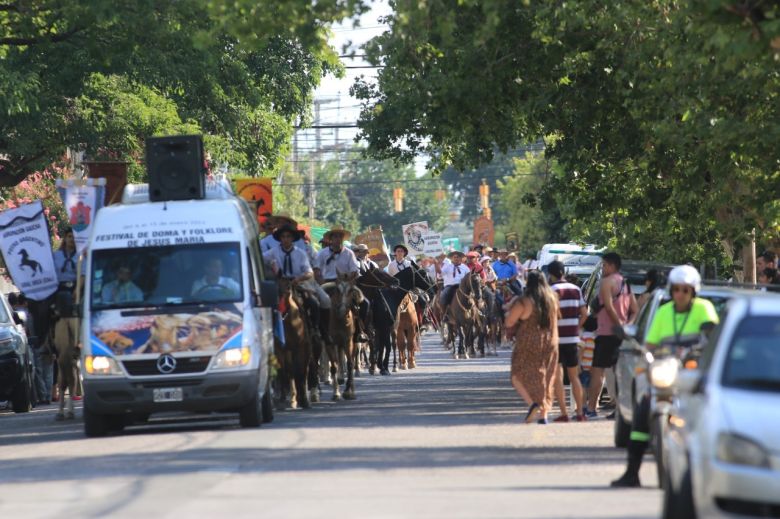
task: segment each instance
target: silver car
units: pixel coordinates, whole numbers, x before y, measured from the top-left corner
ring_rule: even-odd
[[[664,494],[664,516],[668,518],[713,517],[780,517],[780,295],[753,294],[733,299],[728,305],[723,319],[710,338],[711,346],[702,358],[699,369],[681,372],[677,381],[679,393],[664,440],[666,472]]]
[[[646,372],[648,365],[643,346],[646,334],[659,307],[671,299],[667,289],[657,289],[641,309],[635,324],[624,327],[626,336],[620,347],[618,362],[615,369],[618,391],[614,431],[614,442],[617,447],[626,447],[629,439],[634,407],[649,390],[649,382]],[[697,296],[711,301],[719,313],[730,299],[744,292],[726,287],[712,287],[704,286]]]

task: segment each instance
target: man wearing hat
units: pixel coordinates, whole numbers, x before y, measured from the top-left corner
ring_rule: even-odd
[[[297,230],[298,223],[291,218],[285,215],[271,215],[266,220],[264,228],[267,234],[260,242],[261,251],[265,254],[275,248],[278,248],[280,241],[274,237],[275,231],[283,226],[287,226]],[[294,243],[294,247],[306,252],[306,245],[303,239],[303,233],[301,233]]]
[[[335,281],[339,275],[343,275],[348,274],[353,279],[357,277],[359,270],[359,265],[354,253],[350,249],[343,247],[343,241],[352,235],[348,231],[342,228],[333,228],[324,235],[329,239],[329,247],[321,249],[316,258],[314,267],[316,279],[321,283]]]
[[[491,265],[499,282],[506,283],[509,289],[516,295],[521,296],[522,294],[522,288],[517,278],[518,274],[518,270],[516,264],[509,259],[509,252],[505,249],[498,249],[499,259]]]
[[[290,225],[284,225],[274,230],[273,237],[281,244],[266,253],[266,258],[270,261],[272,270],[278,277],[290,280],[306,289],[306,292],[313,295],[305,299],[312,319],[312,324],[322,330],[322,326],[320,318],[320,308],[326,309],[330,307],[330,299],[323,289],[315,282],[312,268],[306,253],[294,246],[294,242],[302,238],[303,232]]]
[[[393,276],[394,276],[401,271],[416,265],[412,260],[408,258],[408,250],[406,246],[402,244],[393,246],[394,258],[388,265],[388,273]]]
[[[479,253],[475,250],[471,250],[466,255],[466,265],[470,271],[479,274],[481,279],[484,281],[486,280],[486,274],[483,267],[479,261],[481,257]]]
[[[358,262],[359,274],[361,276],[372,270],[379,268],[375,262],[368,257],[369,247],[364,244],[357,244],[352,248]]]
[[[454,251],[449,254],[450,262],[443,262],[438,269],[442,276],[444,287],[442,290],[440,301],[442,312],[445,312],[450,304],[461,281],[470,271],[468,267],[462,264],[465,255],[459,251]]]

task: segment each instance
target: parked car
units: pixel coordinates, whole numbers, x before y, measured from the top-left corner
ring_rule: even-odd
[[[722,320],[710,337],[710,345],[697,370],[681,372],[677,381],[679,393],[664,441],[666,445],[664,503],[664,518],[715,517],[779,517],[780,512],[780,445],[778,441],[780,426],[780,295],[760,293],[740,296],[729,302]]]
[[[618,361],[615,371],[618,390],[614,434],[614,442],[617,447],[627,447],[633,418],[634,407],[649,389],[649,383],[646,373],[648,366],[644,348],[644,339],[655,314],[660,306],[671,300],[667,288],[658,288],[641,310],[635,324],[624,327],[625,337],[620,348]],[[704,286],[697,296],[710,300],[715,306],[716,310],[720,313],[730,299],[743,292],[725,287],[714,287]]]
[[[11,308],[5,295],[0,295],[0,400],[10,400],[14,412],[19,413],[29,412],[32,407],[33,395],[33,355],[24,332],[21,319]]]

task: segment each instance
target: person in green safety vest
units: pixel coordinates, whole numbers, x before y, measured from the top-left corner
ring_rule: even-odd
[[[692,336],[698,336],[703,325],[707,323],[717,324],[719,320],[718,315],[712,302],[695,296],[701,289],[701,277],[694,267],[685,265],[673,268],[669,275],[669,290],[672,300],[659,308],[655,315],[645,338],[646,347],[651,351],[663,343],[673,342],[681,345]],[[639,472],[642,460],[650,441],[650,394],[645,394],[634,411],[628,451],[627,467],[625,473],[618,479],[611,483],[612,487],[640,487]]]

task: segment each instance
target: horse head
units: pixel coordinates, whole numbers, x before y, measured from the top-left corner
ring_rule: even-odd
[[[339,275],[334,284],[334,289],[332,297],[332,309],[340,316],[345,316],[351,307],[361,304],[364,298],[363,294],[348,273],[343,275]]]

